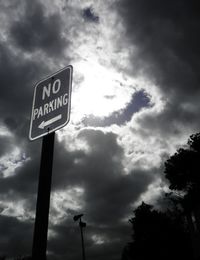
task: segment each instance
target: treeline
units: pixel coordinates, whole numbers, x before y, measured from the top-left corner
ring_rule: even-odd
[[[169,183],[170,193],[166,193],[165,196],[169,206],[165,211],[156,210],[153,205],[149,205],[143,202],[139,207],[134,210],[134,217],[130,219],[133,233],[132,236],[132,241],[124,249],[122,255],[122,260],[141,260],[145,259],[164,260],[173,260],[177,259],[186,260],[200,260],[200,133],[197,134],[191,135],[186,146],[180,149],[165,162],[164,174]]]

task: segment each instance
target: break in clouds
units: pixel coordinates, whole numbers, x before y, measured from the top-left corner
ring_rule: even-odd
[[[168,187],[163,175],[163,162],[180,147],[185,144],[190,134],[199,131],[199,27],[200,25],[197,1],[166,1],[168,2],[135,0],[89,1],[27,1],[13,1],[0,2],[0,72],[1,84],[0,107],[0,226],[2,231],[0,238],[0,253],[11,257],[31,254],[41,148],[41,140],[29,141],[28,136],[34,85],[40,80],[70,64],[73,66],[72,97],[70,122],[66,127],[56,133],[50,215],[48,249],[49,259],[79,259],[81,255],[79,227],[72,221],[75,214],[84,213],[84,219],[87,223],[85,238],[87,259],[119,259],[124,246],[131,238],[131,231],[128,221],[134,208],[143,200],[155,204],[157,199]],[[40,115],[38,110],[35,116]]]

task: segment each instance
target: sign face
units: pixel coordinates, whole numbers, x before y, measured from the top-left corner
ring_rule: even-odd
[[[33,100],[31,120],[30,124],[29,139],[34,140],[41,137],[46,135],[63,127],[69,122],[71,102],[72,73],[73,69],[71,64],[63,69],[51,75],[45,79],[38,82],[35,87]]]

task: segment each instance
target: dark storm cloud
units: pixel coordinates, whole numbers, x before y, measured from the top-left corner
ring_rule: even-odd
[[[23,5],[14,20],[11,18],[6,28],[7,39],[0,42],[0,76],[1,80],[0,113],[1,122],[18,135],[27,136],[30,113],[31,109],[33,91],[33,87],[38,80],[45,77],[49,73],[49,64],[44,59],[43,53],[48,54],[48,58],[52,57],[54,59],[63,53],[67,43],[62,36],[62,21],[58,14],[47,15],[45,8],[39,1],[25,1]],[[32,53],[37,50],[41,52],[40,57],[26,57],[24,51]],[[14,7],[10,4],[8,4],[5,9],[5,13],[11,14]],[[17,49],[22,51],[21,53],[15,50]]]
[[[126,0],[119,3],[119,11],[123,17],[127,31],[127,35],[138,48],[138,58],[133,61],[139,69],[144,69],[160,83],[166,87],[168,92],[169,90],[174,87],[183,89],[188,92],[198,90],[199,74],[200,37],[198,32],[200,28],[199,6],[197,5],[198,1],[165,1],[164,3],[158,0],[154,0],[150,2],[135,0],[134,1]],[[147,63],[145,67],[145,62]]]
[[[0,215],[0,225],[1,229],[0,244],[1,245],[0,250],[0,256],[5,255],[10,257],[14,257],[24,255],[30,255],[31,253],[31,248],[33,227],[32,223],[31,223],[24,221],[17,220],[15,217],[11,217]]]
[[[55,232],[55,236],[49,241],[48,249],[53,255],[49,258],[54,260],[56,255],[59,259],[63,259],[68,258],[66,259],[73,260],[80,259],[81,255],[80,233],[80,232],[79,228],[77,224],[78,223],[74,223],[73,218],[73,216],[70,217],[72,218],[65,221],[64,221],[53,227],[53,231]]]
[[[57,142],[55,146],[54,161],[54,168],[56,172],[55,178],[53,180],[53,189],[63,189],[77,184],[86,188],[86,193],[88,189],[97,189],[93,191],[95,192],[99,190],[96,184],[101,184],[99,188],[103,193],[104,188],[109,190],[109,184],[114,183],[121,183],[123,186],[123,179],[132,182],[133,180],[139,184],[141,180],[141,187],[142,185],[142,180],[146,178],[147,183],[151,180],[152,176],[144,171],[134,169],[134,174],[124,175],[124,168],[122,164],[124,153],[122,148],[117,141],[117,135],[110,133],[104,133],[99,130],[87,129],[80,131],[78,138],[85,141],[89,150],[76,150],[69,153],[63,145],[63,143]],[[106,181],[104,184],[104,178]]]
[[[104,133],[98,130],[87,129],[80,132],[78,138],[85,140],[89,148],[88,152],[79,150],[72,152],[66,151],[62,144],[57,142],[55,147],[54,170],[52,187],[54,191],[64,191],[73,187],[81,187],[85,190],[82,196],[83,205],[81,210],[75,211],[66,209],[66,213],[68,217],[65,221],[56,225],[51,225],[51,229],[57,234],[51,240],[49,244],[49,250],[56,255],[60,255],[61,259],[67,256],[70,259],[79,259],[81,252],[77,248],[78,246],[76,241],[80,241],[80,236],[78,226],[76,231],[77,223],[73,223],[73,215],[81,213],[85,214],[84,219],[87,223],[86,234],[86,248],[88,248],[88,259],[115,259],[116,255],[120,256],[121,251],[126,241],[129,240],[130,233],[128,231],[130,228],[121,220],[131,213],[132,209],[131,205],[139,199],[140,195],[147,190],[148,186],[155,179],[158,170],[155,169],[147,170],[134,169],[128,176],[124,174],[122,162],[124,151],[117,142],[117,136],[112,133]],[[91,235],[99,235],[106,239],[106,243],[102,245],[95,245]]]
[[[199,34],[200,26],[199,6],[198,1],[193,0],[191,1],[182,0],[172,1],[164,1],[155,0],[151,1],[137,0],[127,0],[123,1],[118,1],[118,9],[119,13],[123,19],[124,25],[128,39],[128,44],[132,44],[136,47],[132,57],[132,73],[140,73],[148,76],[155,81],[162,91],[164,95],[168,97],[168,101],[167,105],[170,111],[163,115],[165,121],[169,123],[173,119],[188,124],[194,124],[194,120],[199,121],[196,112],[199,108],[200,88],[199,89],[200,77],[200,65],[199,61],[200,53],[200,38]],[[198,106],[193,110],[185,108],[191,105]]]
[[[16,164],[20,163],[20,166],[16,167],[6,178],[1,178],[0,183],[0,199],[3,203],[2,206],[4,210],[9,212],[13,210],[10,208],[9,204],[15,205],[16,202],[16,208],[18,203],[22,203],[26,210],[22,216],[28,218],[35,212],[36,202],[36,198],[38,182],[39,177],[40,155],[40,143],[36,142],[31,145],[24,145],[20,147],[29,159],[27,160],[21,156],[17,161],[15,157],[14,159]],[[1,170],[3,171],[7,168],[3,168]],[[15,144],[12,145],[15,146]]]
[[[130,175],[123,175],[123,168],[121,164],[121,160],[123,156],[123,150],[117,143],[117,136],[111,133],[104,134],[103,132],[92,130],[85,130],[80,133],[79,137],[87,142],[90,148],[89,152],[78,150],[71,152],[67,151],[63,146],[63,144],[56,141],[55,150],[53,180],[53,190],[66,190],[71,187],[75,186],[79,186],[85,189],[83,196],[84,203],[83,208],[88,226],[87,229],[86,244],[89,249],[88,255],[88,259],[97,258],[112,259],[109,255],[120,255],[125,240],[129,234],[126,226],[120,221],[126,214],[131,212],[131,208],[130,203],[135,201],[153,179],[152,173],[140,171],[136,171]],[[34,212],[36,203],[35,196],[37,187],[39,164],[38,144],[26,148],[27,154],[31,159],[15,170],[15,175],[1,180],[0,185],[1,198],[5,198],[5,201],[9,201],[15,203],[15,201],[26,200],[26,211]],[[66,213],[71,215],[65,222],[49,227],[57,234],[51,238],[48,247],[54,257],[59,256],[63,260],[65,255],[70,259],[79,259],[81,252],[77,244],[80,239],[80,235],[76,223],[73,222],[73,216],[79,212],[71,211],[66,209]],[[106,244],[101,246],[95,245],[91,237],[93,234],[102,236],[106,238]],[[27,252],[21,244],[17,243],[15,248],[10,251],[15,254],[18,252]],[[33,238],[30,232],[27,238],[29,242]],[[16,228],[15,237],[21,234]],[[7,245],[11,242],[8,238]],[[13,237],[8,234],[9,239]]]
[[[89,7],[83,10],[83,17],[84,17],[86,21],[91,22],[93,22],[98,23],[99,21],[99,16],[97,16],[94,12],[93,8]]]
[[[82,218],[88,224],[84,230],[84,235],[86,255],[86,259],[99,259],[110,260],[119,259],[124,245],[123,243],[129,239],[131,233],[129,225],[123,224],[113,227],[114,228],[96,226],[91,224],[87,219],[87,214]],[[80,230],[77,223],[73,222],[72,218],[67,220],[61,223],[57,226],[54,226],[54,231],[56,235],[51,240],[49,244],[49,250],[56,253],[49,259],[54,259],[55,255],[61,259],[77,260],[81,258],[81,247]],[[103,239],[107,239],[101,244],[96,244],[94,240],[92,239],[92,235],[96,235],[101,237]]]
[[[31,159],[24,163],[23,166],[19,166],[16,170],[15,168],[15,174],[5,178],[1,179],[0,186],[0,194],[6,194],[7,192],[7,196],[9,199],[9,195],[13,196],[14,195],[13,199],[22,199],[26,197],[27,198],[35,194],[37,188],[36,184],[39,170],[39,158],[34,158],[33,154]]]
[[[39,2],[37,1],[25,1],[25,9],[23,15],[20,16],[16,22],[11,25],[10,31],[10,35],[14,42],[21,48],[25,51],[31,52],[41,50],[51,56],[61,55],[67,44],[67,43],[62,34],[62,25],[61,20],[58,14],[48,15],[45,12],[44,6]]]
[[[24,156],[30,159],[25,162],[23,156],[17,158],[12,158],[12,164],[19,165],[9,176],[3,178],[3,171],[7,169],[6,162],[2,162],[0,168],[1,172],[0,191],[0,196],[2,203],[2,209],[9,212],[13,209],[7,209],[7,203],[15,204],[23,202],[26,209],[27,218],[35,209],[40,159],[40,140],[33,143],[28,142],[28,136],[29,120],[31,112],[32,99],[34,86],[38,80],[45,77],[49,72],[49,65],[45,62],[43,54],[45,53],[52,57],[62,54],[67,42],[61,36],[61,19],[56,15],[46,16],[43,5],[36,1],[26,1],[23,14],[19,11],[20,16],[14,18],[18,20],[13,23],[13,18],[9,20],[5,31],[8,37],[0,41],[0,76],[1,80],[0,111],[0,117],[1,125],[6,126],[13,136],[3,137],[0,138],[1,144],[0,155],[12,155],[12,151],[17,147]],[[12,239],[19,236],[24,233],[16,227],[12,234],[5,232],[4,240],[7,240],[7,249],[10,245],[10,253],[16,254],[17,247],[22,253],[25,253],[27,249],[27,243],[22,244],[16,242],[16,251]],[[32,51],[39,50],[41,54],[38,58],[25,56],[24,51],[34,52]],[[11,14],[14,7],[9,4],[5,7],[5,13]],[[27,240],[32,240],[29,233]],[[23,229],[23,222],[19,222],[21,226]],[[1,253],[4,246],[0,246]],[[33,227],[33,223],[29,224]]]
[[[181,100],[179,104],[170,102],[162,113],[160,113],[156,115],[153,113],[146,114],[143,116],[137,119],[137,123],[139,123],[139,127],[137,131],[139,132],[141,136],[147,136],[149,135],[149,131],[153,131],[154,135],[157,137],[161,137],[166,141],[171,137],[175,135],[177,136],[181,136],[185,127],[186,131],[190,126],[193,132],[198,131],[199,131],[200,124],[199,119],[199,111],[200,107],[197,103],[194,110],[189,111],[180,106],[181,102]],[[194,100],[196,99],[194,96]]]
[[[30,88],[33,83],[33,80],[36,74],[39,73],[39,69],[35,63],[27,60],[21,59],[10,49],[4,45],[0,44],[0,66],[1,88],[1,94],[0,99],[1,103],[0,112],[5,115],[10,115],[14,110],[16,114],[23,113],[27,113],[28,107],[28,101],[30,105],[30,100],[28,100],[28,96],[30,99],[32,90]],[[14,121],[8,119],[8,125],[12,125],[15,124]],[[42,66],[39,68],[42,69]]]
[[[10,141],[10,138],[4,136],[0,136],[0,145],[1,143],[0,148],[0,157],[10,151],[12,147],[12,145]]]
[[[40,157],[41,148],[40,146],[41,142],[37,141],[33,143],[27,143],[21,147],[26,154],[29,160],[22,162],[23,160],[21,158],[22,165],[16,168],[11,174],[12,175],[5,178],[1,178],[0,183],[0,188],[1,212],[4,212],[6,214],[11,214],[18,215],[24,218],[28,219],[19,221],[16,217],[12,217],[0,215],[0,225],[1,229],[0,244],[0,255],[5,254],[9,256],[30,255],[31,251],[33,234],[34,222],[32,218],[32,214],[35,214],[36,202],[36,198],[39,175]],[[25,210],[25,211],[20,213],[20,209],[16,214],[15,209],[16,206],[22,204]],[[14,208],[10,208],[10,204],[12,204]]]
[[[130,204],[138,199],[142,192],[146,190],[148,186],[154,179],[154,171],[144,171],[137,169],[129,175],[123,175],[123,167],[121,163],[123,156],[123,150],[117,142],[117,136],[111,133],[106,134],[102,132],[88,129],[80,132],[79,138],[86,141],[90,151],[77,150],[70,152],[66,150],[61,142],[56,141],[54,153],[54,165],[52,190],[63,191],[74,186],[82,187],[85,190],[82,198],[84,202],[83,209],[89,226],[86,240],[91,256],[98,256],[100,251],[105,248],[100,259],[104,254],[104,259],[109,259],[110,255],[119,255],[124,244],[124,239],[128,239],[127,226],[121,223],[122,218],[131,213],[132,208]],[[35,196],[37,187],[39,168],[39,164],[38,141],[34,145],[26,145],[27,156],[32,158],[16,169],[14,175],[1,180],[0,185],[0,195],[5,201],[9,201],[14,203],[21,200],[26,201],[26,212],[34,212],[36,200]],[[80,234],[74,230],[73,216],[79,212],[72,211],[66,209],[66,213],[70,214],[70,219],[65,223],[52,224],[51,228],[57,235],[49,239],[49,249],[55,257],[60,255],[61,260],[66,254],[69,259],[78,259],[80,252],[75,241],[80,240]],[[92,234],[105,236],[110,242],[104,245],[100,249],[91,239]],[[16,244],[16,249],[11,252],[27,252],[21,244]],[[21,233],[16,229],[16,237]],[[28,240],[32,239],[32,234],[29,234]],[[100,225],[105,228],[99,229]],[[117,236],[118,240],[115,240]]]
[[[85,130],[80,133],[80,137],[87,141],[91,150],[89,154],[81,164],[80,162],[80,174],[84,175],[87,181],[85,185],[87,187],[85,196],[85,200],[87,204],[86,210],[92,221],[99,224],[102,222],[104,223],[117,223],[124,215],[131,203],[137,200],[141,193],[145,191],[148,185],[153,179],[152,173],[135,169],[134,172],[127,175],[124,174],[124,168],[122,164],[124,153],[122,147],[118,144],[116,135],[112,133],[108,133],[106,134],[100,131],[90,130]]]
[[[53,190],[65,190],[74,186],[79,186],[85,189],[83,196],[84,205],[82,205],[85,215],[84,219],[87,221],[86,246],[88,249],[88,259],[115,259],[116,255],[120,256],[124,244],[129,238],[130,233],[128,231],[127,225],[121,222],[122,218],[131,213],[132,208],[130,204],[136,200],[140,195],[154,179],[153,173],[137,170],[129,175],[123,175],[123,167],[121,163],[123,156],[123,150],[117,142],[117,136],[111,133],[106,134],[102,132],[88,129],[81,132],[78,138],[86,141],[89,146],[89,151],[77,150],[73,152],[69,152],[63,147],[63,143],[56,141],[55,146],[55,150],[53,180]],[[15,201],[26,200],[26,212],[34,212],[36,203],[35,196],[38,178],[39,164],[38,144],[26,148],[27,154],[31,159],[15,170],[15,175],[1,180],[0,185],[1,197],[5,196],[5,201],[9,201],[15,203]],[[55,225],[51,224],[50,229],[54,231],[56,236],[49,238],[48,248],[52,255],[52,259],[59,256],[62,260],[66,256],[70,259],[79,259],[81,254],[79,240],[80,242],[80,235],[77,223],[73,223],[73,215],[80,213],[72,210],[65,210],[70,217],[64,221]],[[11,240],[21,235],[17,228],[28,224],[16,221],[16,235],[8,233],[7,244],[3,246],[7,249]],[[29,251],[30,245],[25,244],[25,249],[20,243],[16,243],[15,248],[11,248],[11,253],[16,255],[20,252],[25,253]],[[92,239],[92,235],[99,235],[106,239],[106,243],[102,245],[96,245]],[[27,243],[31,243],[32,239],[32,234],[24,231],[24,235],[26,235]],[[33,223],[29,223],[29,227],[33,227]],[[10,219],[8,218],[8,224]]]
[[[119,223],[122,218],[129,212],[131,207],[131,203],[135,202],[143,192],[145,192],[148,186],[153,180],[153,178],[150,172],[137,171],[131,175],[115,177],[112,181],[107,175],[109,174],[113,176],[111,172],[104,172],[100,170],[96,174],[101,174],[96,182],[89,183],[89,186],[86,195],[86,200],[87,204],[86,206],[86,210],[89,215],[91,220],[98,224],[104,223],[105,224],[112,225],[116,223]]]
[[[19,141],[19,137],[27,138],[28,134],[28,130],[29,124],[28,118],[30,117],[33,91],[33,87],[38,78],[47,73],[48,68],[38,61],[30,60],[25,59],[23,56],[17,56],[15,52],[10,48],[4,44],[0,42],[0,69],[1,87],[0,104],[1,102],[0,111],[0,117],[1,123],[7,127],[18,138],[14,138]]]
[[[79,186],[85,188],[84,199],[86,205],[85,209],[91,221],[101,224],[101,222],[106,223],[118,222],[130,208],[130,204],[138,199],[142,192],[146,190],[149,183],[153,182],[154,176],[150,171],[146,171],[135,169],[133,173],[126,175],[124,173],[122,162],[124,154],[123,150],[117,142],[117,136],[111,133],[104,134],[102,131],[88,130],[81,131],[79,138],[86,140],[89,147],[89,152],[84,153],[83,151],[68,153],[61,147],[57,148],[57,152],[55,155],[55,164],[56,174],[53,180],[53,188],[63,190],[71,186]]]

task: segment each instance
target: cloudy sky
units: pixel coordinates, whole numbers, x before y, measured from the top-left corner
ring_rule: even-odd
[[[56,132],[50,214],[49,218],[48,249],[49,259],[64,260],[78,260],[81,256],[80,232],[77,223],[72,222],[75,214],[84,213],[84,220],[88,223],[85,232],[86,253],[87,259],[108,260],[120,259],[122,248],[131,238],[131,227],[128,222],[134,208],[142,201],[156,204],[158,199],[167,189],[167,183],[163,175],[163,162],[187,141],[190,134],[198,132],[200,124],[199,116],[200,106],[200,36],[200,21],[198,1],[190,0],[147,1],[143,0],[52,0],[9,0],[0,2],[0,90],[0,255],[4,254],[14,256],[31,253],[41,148],[41,139],[30,142],[28,136],[34,85],[40,80],[70,64],[74,69],[72,87],[71,118],[68,125]]]

